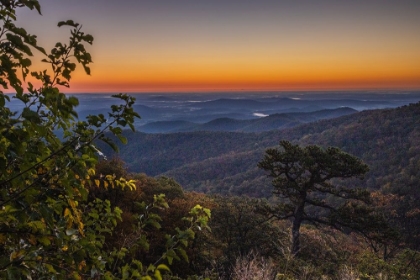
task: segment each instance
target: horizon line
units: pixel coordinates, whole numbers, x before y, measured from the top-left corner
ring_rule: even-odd
[[[63,89],[61,93],[68,94],[117,94],[121,93],[134,94],[177,94],[181,93],[186,94],[198,94],[221,93],[277,93],[296,93],[300,92],[311,93],[321,93],[323,92],[328,93],[347,92],[345,93],[358,92],[385,93],[420,92],[420,88],[407,88],[404,87],[400,88],[343,88],[309,89],[216,89],[189,89],[155,90],[131,90],[109,91],[107,90],[103,91],[99,90],[95,91],[90,90],[82,91],[84,90],[71,91]],[[2,94],[16,94],[16,92],[7,92],[7,91]]]

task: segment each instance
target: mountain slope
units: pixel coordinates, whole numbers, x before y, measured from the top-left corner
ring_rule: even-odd
[[[172,177],[179,181],[185,188],[208,192],[239,194],[249,194],[257,196],[269,195],[271,187],[262,171],[256,168],[257,163],[262,157],[266,148],[277,145],[279,140],[284,139],[304,144],[318,144],[324,146],[336,146],[363,159],[371,168],[364,182],[354,181],[353,183],[376,189],[381,188],[400,193],[413,192],[420,184],[420,103],[394,109],[386,109],[365,111],[333,119],[314,122],[288,129],[258,133],[206,132],[197,132],[149,135],[138,132],[129,136],[129,144],[121,148],[121,156],[129,165],[130,170],[137,172],[145,172],[150,175],[164,175]]]

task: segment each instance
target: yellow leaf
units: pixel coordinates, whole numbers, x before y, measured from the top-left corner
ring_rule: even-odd
[[[75,202],[74,200],[69,199],[68,202],[71,207],[71,208],[75,208],[76,207]]]
[[[84,260],[80,262],[78,266],[79,270],[81,270],[86,266],[86,262]]]
[[[19,250],[21,251],[15,251],[11,253],[10,257],[10,261],[15,261],[13,260],[17,259],[21,258],[24,254],[25,251],[23,250]]]
[[[100,181],[97,179],[94,180],[97,187],[101,186],[100,185]]]
[[[64,217],[71,216],[71,212],[69,208],[66,208],[64,211]]]
[[[159,270],[163,270],[170,271],[169,267],[164,264],[159,264],[161,265],[158,265],[156,269]]]
[[[84,228],[84,224],[81,222],[80,221],[78,225],[79,232],[83,237],[84,235],[84,231],[83,233]]]
[[[162,277],[160,272],[157,268],[154,273],[154,275],[155,279],[160,280],[162,280]]]

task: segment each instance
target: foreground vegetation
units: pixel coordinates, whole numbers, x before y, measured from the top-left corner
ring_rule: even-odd
[[[39,2],[35,0],[1,1],[0,18],[3,24],[0,33],[0,84],[15,91],[14,95],[0,94],[0,278],[7,279],[420,279],[420,267],[417,200],[407,192],[397,195],[392,187],[371,191],[354,188],[353,181],[344,186],[337,179],[363,175],[368,169],[364,163],[336,148],[323,149],[313,145],[300,146],[283,140],[279,150],[269,149],[259,166],[269,171],[273,178],[274,196],[258,199],[245,196],[220,196],[185,191],[175,180],[167,177],[153,178],[141,173],[129,173],[119,158],[106,159],[99,147],[100,141],[117,150],[115,141],[128,142],[123,133],[124,126],[133,129],[133,121],[140,116],[133,110],[134,98],[123,94],[115,95],[118,105],[111,106],[109,115],[88,116],[86,120],[78,120],[75,109],[79,101],[60,92],[60,87],[68,87],[71,75],[79,64],[88,75],[91,58],[85,47],[93,42],[93,37],[82,32],[80,25],[71,21],[62,22],[58,25],[71,28],[71,35],[68,44],[57,43],[49,54],[37,44],[36,37],[15,26],[17,8],[28,8],[40,12]],[[40,72],[30,72],[32,51],[40,52],[50,69]],[[10,111],[8,104],[13,97],[25,105],[21,112]],[[29,77],[33,81],[24,90],[24,80]],[[257,165],[257,161],[247,163]]]
[[[190,208],[198,204],[211,210],[211,218],[208,224],[211,230],[198,232],[186,250],[188,260],[174,260],[171,270],[171,275],[166,275],[167,279],[352,279],[418,279],[420,275],[420,257],[416,249],[404,241],[404,230],[397,233],[385,224],[383,228],[372,229],[369,235],[360,234],[357,229],[347,229],[343,231],[326,225],[315,226],[309,223],[302,223],[300,230],[300,247],[297,255],[293,251],[292,220],[269,219],[266,209],[267,205],[275,205],[266,200],[246,197],[210,195],[185,191],[175,180],[165,177],[153,178],[143,174],[128,174],[121,159],[114,158],[107,161],[101,161],[97,167],[97,174],[108,173],[122,174],[128,178],[136,180],[136,191],[114,189],[110,192],[92,185],[89,191],[92,196],[110,199],[111,203],[123,209],[123,219],[118,225],[113,235],[107,238],[107,247],[112,247],[136,238],[137,234],[132,227],[136,216],[142,208],[135,208],[136,202],[149,203],[155,195],[164,194],[167,199],[168,209],[154,209],[162,219],[161,228],[144,227],[145,234],[150,238],[148,250],[132,250],[129,256],[145,262],[158,258],[165,249],[165,235],[181,225],[183,216],[187,215]],[[374,192],[368,196],[380,217],[389,217],[381,206],[385,205],[389,206],[380,193]],[[309,208],[308,214],[320,214]],[[356,220],[362,216],[353,216]]]
[[[0,279],[81,279],[85,278],[122,279],[138,278],[143,279],[162,279],[161,275],[175,259],[188,258],[185,250],[197,230],[206,229],[210,211],[198,205],[191,208],[183,218],[179,228],[166,232],[164,249],[159,256],[145,263],[129,254],[131,250],[140,250],[149,246],[149,240],[143,229],[147,227],[160,227],[161,218],[153,211],[168,207],[163,195],[155,195],[148,201],[133,201],[139,210],[133,218],[132,229],[136,234],[134,239],[108,247],[107,238],[115,232],[118,221],[122,220],[123,211],[106,198],[92,197],[89,187],[94,186],[106,189],[135,190],[135,181],[111,173],[96,175],[96,164],[102,154],[96,146],[95,141],[103,141],[115,149],[115,143],[105,135],[107,131],[124,143],[127,139],[121,134],[124,127],[134,128],[133,121],[140,116],[133,110],[134,98],[121,94],[113,96],[119,100],[119,105],[113,105],[108,116],[92,115],[83,120],[78,120],[74,109],[78,104],[78,99],[61,94],[59,87],[68,87],[70,78],[78,62],[89,75],[91,58],[85,47],[93,42],[93,36],[83,33],[80,25],[70,20],[58,23],[59,27],[70,27],[71,35],[67,44],[57,43],[49,53],[37,44],[36,36],[28,34],[25,29],[16,26],[17,9],[26,8],[40,12],[41,8],[37,0],[23,1],[2,1],[0,5],[0,18],[2,25],[0,32],[0,83],[4,89],[12,88],[17,94],[11,96],[0,93],[0,270]],[[51,68],[40,72],[30,71],[32,50],[44,56],[43,61]],[[11,111],[8,106],[11,97],[23,103],[23,110],[19,112]],[[31,79],[24,93],[23,81],[30,75]]]

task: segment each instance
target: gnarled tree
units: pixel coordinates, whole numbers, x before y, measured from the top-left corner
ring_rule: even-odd
[[[344,187],[339,180],[353,177],[360,178],[369,170],[367,165],[357,158],[334,147],[330,147],[325,150],[313,144],[302,148],[287,141],[280,141],[280,148],[271,148],[267,150],[263,160],[257,165],[261,168],[267,170],[273,179],[274,194],[279,196],[281,202],[275,206],[266,207],[267,212],[273,217],[280,219],[290,219],[292,223],[292,254],[296,255],[300,249],[300,228],[304,222],[327,225],[343,230],[354,230],[362,234],[366,237],[380,239],[385,238],[382,232],[388,229],[387,224],[375,213],[373,208],[369,207],[370,201],[370,193],[365,189]]]

